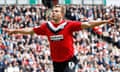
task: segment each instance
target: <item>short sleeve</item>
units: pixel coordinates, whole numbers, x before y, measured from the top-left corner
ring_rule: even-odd
[[[45,28],[46,27],[45,24],[43,24],[38,27],[33,28],[34,33],[36,33],[38,35],[46,35]]]
[[[82,30],[81,26],[81,22],[77,21],[70,21],[70,29],[72,32]]]

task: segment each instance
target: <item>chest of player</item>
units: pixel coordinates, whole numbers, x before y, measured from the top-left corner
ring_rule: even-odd
[[[47,26],[48,32],[47,30],[47,35],[49,39],[49,40],[53,41],[57,41],[64,40],[64,38],[68,37],[70,34],[69,29],[66,22],[63,23],[56,27],[54,26],[49,22],[48,22]]]

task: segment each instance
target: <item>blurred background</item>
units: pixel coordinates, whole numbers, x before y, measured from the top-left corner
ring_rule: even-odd
[[[66,6],[66,13],[65,18],[69,20],[74,20],[78,21],[85,22],[92,20],[104,20],[112,18],[115,18],[115,22],[113,26],[109,24],[99,26],[92,29],[85,29],[81,31],[75,32],[74,31],[73,36],[74,43],[73,45],[75,49],[75,54],[77,57],[79,61],[78,65],[76,67],[76,72],[119,72],[120,70],[120,0],[0,0],[0,72],[53,72],[52,62],[50,56],[49,47],[49,43],[46,36],[39,36],[35,34],[33,35],[28,35],[14,34],[10,36],[5,32],[1,29],[4,28],[15,29],[20,28],[33,27],[40,26],[42,22],[46,22],[46,21],[50,20],[49,14],[50,10],[53,6],[53,5],[60,4]]]

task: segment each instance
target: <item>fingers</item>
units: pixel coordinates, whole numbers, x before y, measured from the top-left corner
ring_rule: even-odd
[[[108,20],[108,24],[114,24],[115,20],[116,19],[112,18]]]
[[[110,19],[110,22],[115,22],[115,18],[111,18],[113,19]]]
[[[111,21],[110,24],[114,25],[113,21],[112,23]]]
[[[6,28],[2,28],[3,31],[7,32],[9,30]]]
[[[9,34],[7,35],[12,35],[14,31],[7,28],[3,28],[1,29]]]

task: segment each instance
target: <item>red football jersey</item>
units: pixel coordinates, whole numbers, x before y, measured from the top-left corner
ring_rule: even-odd
[[[37,28],[33,28],[34,32],[39,35],[45,35],[47,36],[50,43],[50,45],[51,57],[54,62],[62,62],[67,60],[73,57],[74,53],[73,43],[73,39],[72,36],[73,38],[73,33],[74,31],[78,31],[81,30],[81,22],[75,21],[67,21],[63,20],[62,22],[58,24],[54,24],[53,22],[49,21],[46,23],[42,24],[38,27]]]

